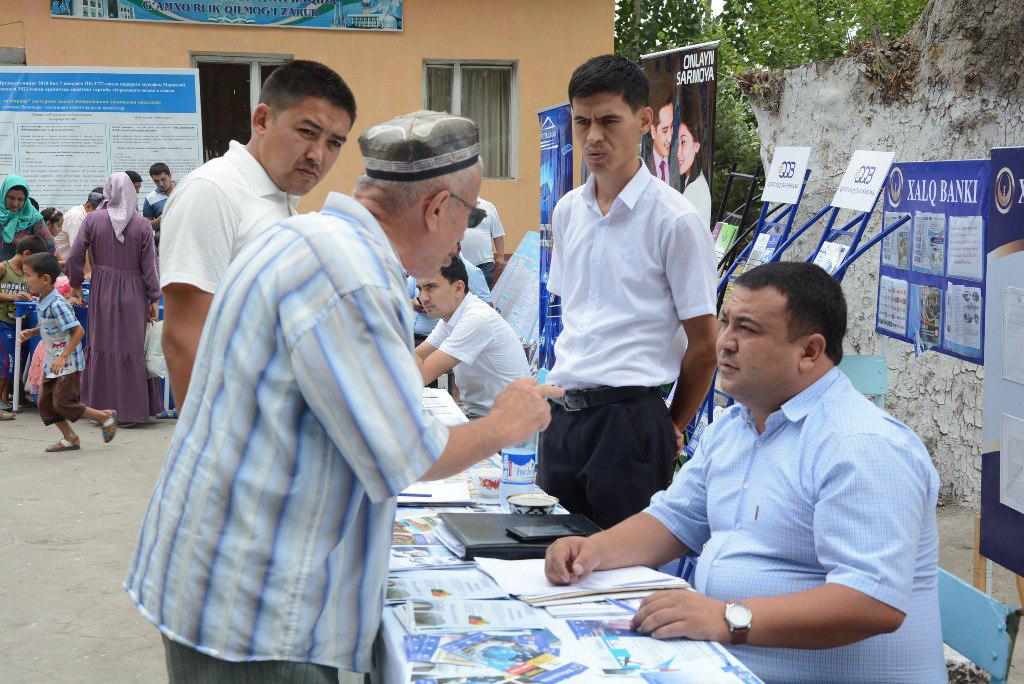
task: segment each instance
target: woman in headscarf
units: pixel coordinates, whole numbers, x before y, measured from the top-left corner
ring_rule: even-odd
[[[82,382],[82,402],[94,402],[115,409],[119,423],[130,426],[147,422],[162,409],[158,383],[148,377],[144,348],[147,321],[156,321],[160,293],[153,233],[150,223],[137,212],[137,194],[129,177],[122,171],[111,175],[104,187],[105,201],[86,217],[67,257],[67,269],[74,299],[80,300],[87,251],[92,252],[92,268],[85,353],[86,365]]]
[[[29,200],[29,187],[26,181],[17,175],[12,174],[7,176],[0,187],[0,240],[0,261],[6,261],[15,255],[14,245],[23,238],[33,235],[41,237],[51,250],[55,250],[53,239],[50,235],[42,216]]]

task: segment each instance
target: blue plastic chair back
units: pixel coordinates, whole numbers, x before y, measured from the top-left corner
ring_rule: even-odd
[[[879,407],[884,408],[884,398],[889,391],[887,362],[884,357],[871,355],[844,355],[839,367],[847,376],[856,390],[864,395]]]
[[[940,568],[938,579],[938,587],[943,641],[990,674],[992,684],[1006,683],[1021,613],[1020,609],[1003,604]]]

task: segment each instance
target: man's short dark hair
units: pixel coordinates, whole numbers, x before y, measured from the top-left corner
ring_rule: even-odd
[[[60,265],[56,257],[51,252],[46,252],[33,254],[26,258],[24,263],[39,275],[48,275],[51,280],[51,285],[61,274]]]
[[[132,183],[142,183],[143,181],[141,175],[136,172],[132,170],[126,170],[125,172],[128,176]]]
[[[49,252],[49,247],[42,237],[35,235],[30,235],[18,240],[15,245],[15,250],[16,254],[22,254],[27,251],[31,254],[35,254]]]
[[[164,174],[170,175],[170,170],[167,164],[162,162],[157,162],[152,164],[149,170],[150,177],[159,175]]]
[[[89,195],[84,203],[91,205],[95,208],[104,200],[104,188],[99,186],[94,188],[90,191]]]
[[[568,90],[570,105],[576,97],[585,97],[602,93],[619,94],[634,113],[647,106],[649,99],[649,78],[641,67],[622,56],[606,54],[591,59],[576,68],[570,80]]]
[[[781,261],[760,265],[743,274],[735,280],[735,285],[756,291],[771,287],[787,298],[788,327],[790,340],[814,333],[822,333],[826,343],[825,353],[835,364],[839,364],[843,355],[842,343],[847,330],[847,305],[843,291],[839,283],[821,267],[811,263]]]
[[[323,99],[334,106],[346,111],[354,122],[356,118],[356,105],[354,95],[349,87],[339,74],[324,64],[309,60],[292,60],[274,69],[264,84],[258,100],[274,108],[286,109],[309,97]]]
[[[454,256],[449,265],[441,267],[440,272],[441,276],[448,282],[453,285],[460,280],[464,283],[464,288],[467,293],[469,291],[468,278],[468,271],[460,256]]]

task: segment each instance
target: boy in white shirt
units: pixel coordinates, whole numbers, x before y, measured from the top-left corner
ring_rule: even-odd
[[[500,314],[468,290],[468,274],[461,259],[455,258],[434,277],[418,281],[420,303],[428,315],[441,320],[424,342],[415,348],[415,357],[426,385],[454,368],[455,379],[465,411],[471,418],[486,415],[496,395],[511,381],[529,376],[529,368],[521,341]]]

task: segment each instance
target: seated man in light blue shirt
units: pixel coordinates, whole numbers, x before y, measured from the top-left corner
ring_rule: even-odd
[[[425,341],[427,336],[432,332],[439,319],[428,316],[418,299],[416,278],[409,276],[406,280],[406,290],[415,310],[414,327],[414,347]],[[491,291],[487,284],[483,271],[466,259],[462,252],[461,253],[461,242],[456,248],[458,256],[466,267],[469,280],[468,285],[470,293],[474,294],[484,302],[490,305],[492,301]]]
[[[814,264],[778,262],[759,266],[738,278],[732,299],[724,305],[716,347],[721,389],[738,402],[718,414],[702,435],[697,449],[667,490],[656,495],[646,510],[591,538],[566,537],[548,548],[546,569],[549,580],[563,585],[596,570],[638,565],[657,567],[691,551],[699,553],[693,591],[664,591],[647,597],[633,620],[633,628],[657,638],[681,637],[722,642],[755,673],[768,682],[946,682],[937,593],[938,539],[935,512],[939,479],[928,454],[917,435],[860,395],[838,368],[848,313],[840,285]]]

